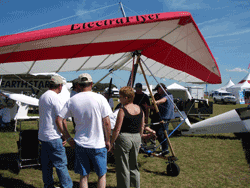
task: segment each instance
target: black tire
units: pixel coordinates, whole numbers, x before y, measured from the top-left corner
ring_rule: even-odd
[[[180,169],[178,165],[174,162],[170,162],[168,166],[167,164],[166,172],[167,170],[167,175],[170,176],[175,177],[179,175],[180,171]]]
[[[217,103],[217,101],[214,97],[214,103]]]

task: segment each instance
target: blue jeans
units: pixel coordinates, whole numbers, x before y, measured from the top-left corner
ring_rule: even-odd
[[[62,187],[65,188],[72,188],[73,184],[68,172],[67,165],[67,159],[65,149],[62,144],[62,139],[60,138],[61,139],[56,139],[48,141],[41,141],[42,145],[41,154],[42,172],[43,176],[44,188],[54,188],[53,171],[53,165],[56,169],[56,171],[60,182]]]
[[[161,142],[162,150],[163,151],[169,150],[168,149],[168,143],[166,139],[165,141],[166,137],[164,133],[164,130],[166,130],[168,135],[168,131],[169,120],[164,120],[166,123],[158,125],[155,125],[151,126],[151,130],[152,129],[156,131],[156,135],[159,142],[160,144]]]

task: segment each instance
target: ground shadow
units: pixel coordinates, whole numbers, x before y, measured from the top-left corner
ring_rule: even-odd
[[[212,135],[208,134],[206,135],[183,135],[183,137],[197,137],[207,139],[215,139],[230,140],[238,140],[241,138],[229,136],[218,135],[220,134],[217,135],[212,134],[214,135]]]
[[[8,170],[12,172],[13,173],[18,174],[17,167],[18,169],[18,165],[17,161],[18,159],[18,154],[16,153],[6,153],[4,154],[0,154],[0,169],[3,170]]]
[[[210,134],[206,135],[186,135],[183,137],[197,137],[207,139],[219,139],[228,140],[226,139],[231,140],[241,140],[242,147],[245,154],[245,157],[250,168],[250,134],[249,132],[247,133],[234,133],[235,135],[235,137],[226,136],[220,135],[208,135]]]
[[[11,125],[3,127],[0,127],[0,132],[14,132],[15,128],[15,125],[12,125],[11,123]]]
[[[163,172],[154,171],[146,169],[142,169],[143,171],[148,173],[152,173],[156,175],[165,176],[167,176],[167,173],[165,171]]]
[[[2,177],[2,174],[0,174],[0,187],[9,188],[13,188],[13,187],[17,188],[21,187],[19,188],[36,188],[33,186],[25,183],[21,180],[15,179],[6,177]]]
[[[250,168],[250,133],[238,133],[237,132],[236,137],[240,139],[242,144],[243,150],[245,154],[245,159],[246,157],[247,162],[249,165]]]

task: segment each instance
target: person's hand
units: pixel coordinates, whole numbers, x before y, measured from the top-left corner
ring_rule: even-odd
[[[110,141],[106,141],[105,145],[106,144],[107,151],[109,152],[111,150],[111,146]]]
[[[110,151],[113,155],[114,153],[114,148],[115,150],[114,144],[111,144],[111,148]]]
[[[66,140],[63,140],[62,144],[64,145],[62,146],[65,146],[67,142]]]
[[[68,142],[71,148],[74,149],[75,149],[75,142],[73,138],[68,141]]]
[[[61,137],[63,146],[65,146],[67,142],[67,141],[63,135]]]
[[[150,132],[151,137],[154,139],[156,139],[157,138],[156,133],[157,132],[154,131]]]

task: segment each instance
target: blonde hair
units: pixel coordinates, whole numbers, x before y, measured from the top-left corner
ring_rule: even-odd
[[[123,97],[127,97],[128,98],[128,102],[130,103],[133,102],[135,96],[134,89],[133,88],[129,86],[124,86],[126,87],[122,87],[119,91],[119,94],[123,96]]]

